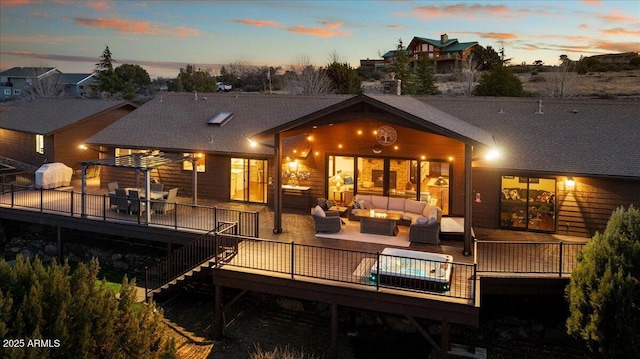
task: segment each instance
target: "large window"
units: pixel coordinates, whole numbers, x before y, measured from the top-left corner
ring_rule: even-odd
[[[334,200],[339,203],[348,205],[352,201],[354,192],[355,181],[354,162],[354,157],[342,156],[329,156],[328,167],[328,194],[327,198]]]
[[[500,219],[502,228],[508,228],[551,232],[555,232],[555,205],[556,179],[551,179],[513,176],[503,176],[501,190],[501,212]]]
[[[35,137],[35,151],[40,154],[44,154],[44,135],[38,134],[36,134]]]

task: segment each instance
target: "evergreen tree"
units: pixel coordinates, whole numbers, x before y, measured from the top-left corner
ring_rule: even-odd
[[[577,264],[572,273],[566,292],[569,303],[570,315],[567,321],[567,333],[583,338],[591,350],[609,358],[627,358],[640,352],[640,210],[631,207],[626,211],[621,207],[612,214],[603,233],[598,233],[589,241],[578,255]]]
[[[394,54],[392,63],[389,68],[389,71],[393,73],[396,80],[401,80],[402,93],[405,93],[407,88],[411,86],[410,79],[411,75],[411,71],[409,65],[410,61],[405,48],[403,44],[402,39],[400,39],[396,47]]]
[[[524,93],[521,81],[511,70],[504,66],[496,66],[484,73],[481,78],[478,85],[474,88],[474,95],[481,96],[512,97],[520,97],[524,96]]]
[[[415,94],[420,95],[436,95],[440,93],[439,89],[435,84],[435,80],[433,72],[433,65],[431,61],[427,56],[421,55],[414,70],[414,75],[412,81],[415,85]]]
[[[97,281],[98,263],[94,260],[88,266],[81,263],[70,276],[69,264],[59,265],[54,262],[45,268],[38,258],[33,263],[19,256],[12,266],[0,259],[0,338],[49,339],[54,348],[42,348],[25,346],[21,348],[0,347],[0,358],[175,358],[175,344],[166,331],[161,312],[157,311],[154,304],[140,306],[140,311],[134,310],[135,286],[125,278],[118,299],[102,282]]]
[[[97,89],[100,91],[107,92],[114,95],[118,90],[118,82],[114,72],[112,53],[107,45],[100,58],[100,62],[97,63],[95,68],[97,75]]]
[[[334,92],[340,94],[358,94],[362,93],[362,83],[355,70],[347,63],[340,63],[334,60],[332,63],[327,65],[325,71],[327,75],[333,83],[334,87]]]

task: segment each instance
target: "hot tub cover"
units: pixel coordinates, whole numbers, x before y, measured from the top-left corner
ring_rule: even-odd
[[[35,173],[36,188],[40,188],[47,189],[70,185],[73,171],[71,168],[62,163],[48,163],[41,166]]]

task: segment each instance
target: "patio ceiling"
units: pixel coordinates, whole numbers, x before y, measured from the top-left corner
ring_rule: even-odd
[[[154,169],[173,163],[185,161],[189,161],[193,159],[193,155],[173,154],[161,153],[137,153],[129,155],[99,159],[79,163],[84,166],[94,165],[125,168],[145,170]]]

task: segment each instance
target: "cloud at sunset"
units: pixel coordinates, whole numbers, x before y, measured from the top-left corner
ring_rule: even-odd
[[[200,32],[196,29],[184,27],[176,27],[164,28],[156,24],[144,21],[135,21],[123,19],[86,18],[77,17],[73,19],[74,23],[87,27],[112,29],[122,33],[154,35],[174,35],[180,37],[186,37],[199,36]]]
[[[111,10],[111,3],[107,1],[87,1],[87,2],[86,6],[93,9],[93,10],[100,11],[102,12]]]
[[[263,20],[243,19],[234,19],[233,22],[239,23],[252,26],[259,27],[267,27],[280,28],[284,27],[283,25],[275,21],[271,20]]]
[[[350,31],[345,31],[340,29],[343,25],[343,21],[323,21],[319,27],[310,27],[302,25],[292,26],[288,26],[272,20],[258,20],[245,18],[243,19],[235,19],[231,21],[255,27],[263,27],[280,28],[293,33],[322,37],[346,36],[350,34]]]
[[[606,29],[602,30],[603,33],[607,35],[620,36],[630,36],[640,38],[640,30],[632,30],[624,28],[613,28],[611,29]]]
[[[592,46],[594,46],[603,50],[617,52],[638,52],[640,48],[640,42],[617,42],[599,41],[594,43]]]
[[[50,16],[50,14],[41,12],[34,12],[29,14],[30,16],[40,18],[49,18]]]
[[[512,40],[518,38],[519,36],[513,33],[488,32],[457,32],[455,33],[465,34],[469,34],[481,37],[482,38],[492,39],[499,40]]]

